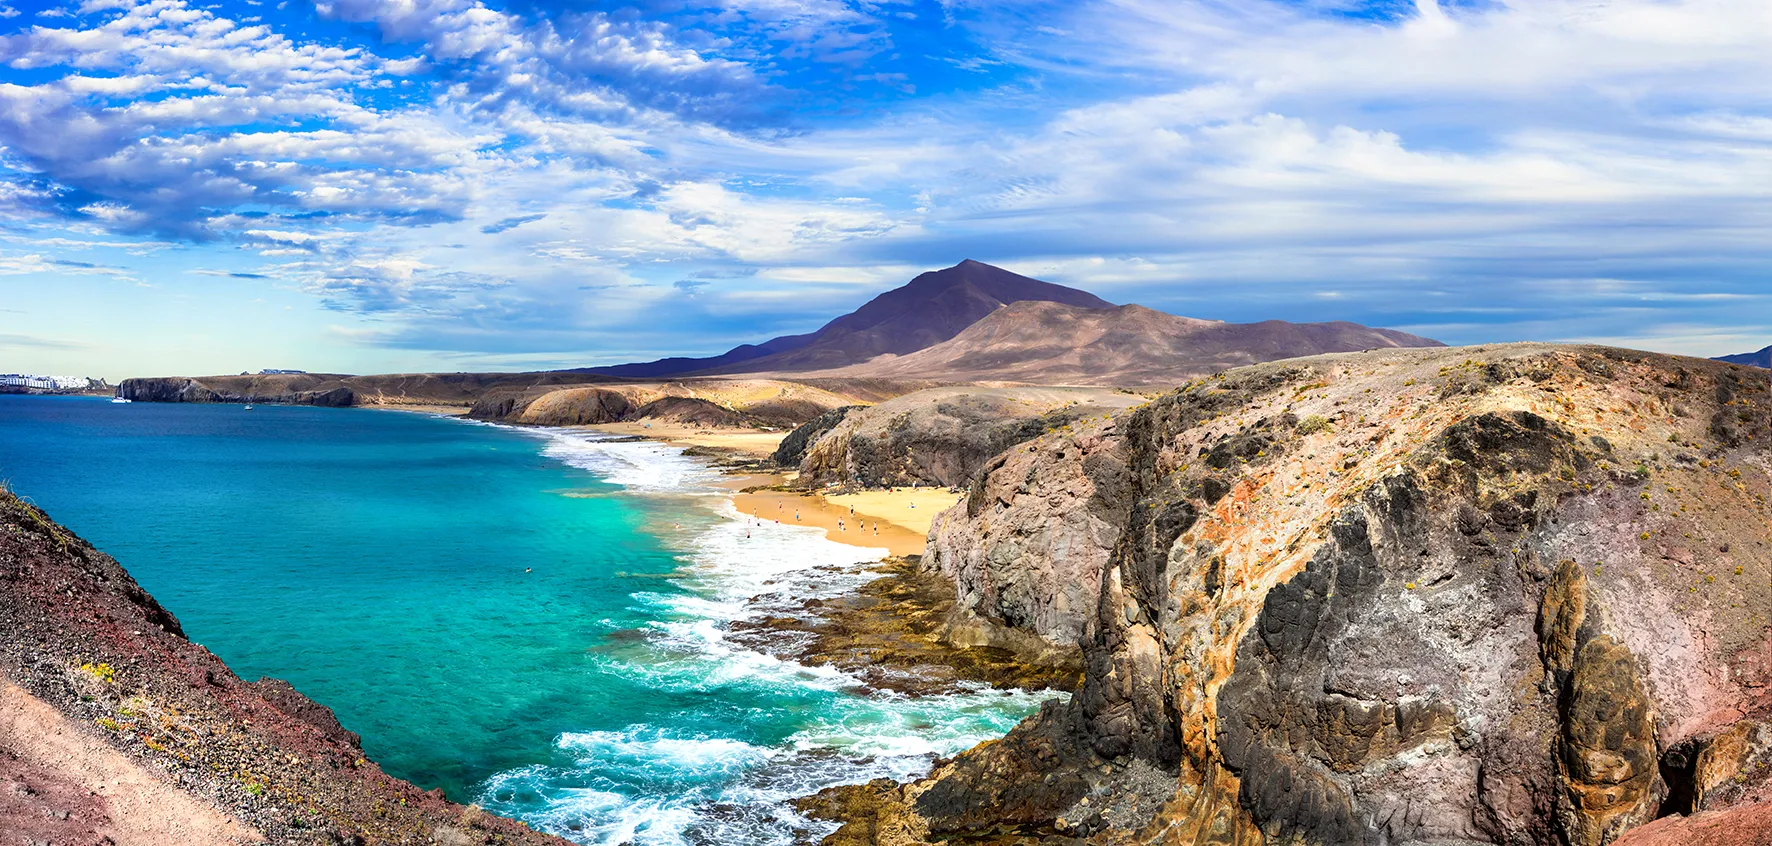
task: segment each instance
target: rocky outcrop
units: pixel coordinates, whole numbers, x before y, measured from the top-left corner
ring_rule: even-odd
[[[468,416],[475,419],[553,426],[601,424],[624,420],[635,408],[625,393],[603,388],[587,387],[538,391],[498,390],[490,392],[481,398],[469,409]]]
[[[932,566],[955,575],[971,614],[1059,639],[1080,625],[1085,686],[1070,704],[947,764],[918,784],[849,797],[887,832],[869,842],[914,842],[889,832],[1025,843],[1058,834],[1092,841],[1191,844],[1608,843],[1665,815],[1724,813],[1772,790],[1760,738],[1772,711],[1772,525],[1767,509],[1772,411],[1754,370],[1602,348],[1527,346],[1388,352],[1283,361],[1200,380],[1099,427],[1047,434],[992,462],[967,500],[942,516],[932,534]],[[1172,789],[1148,815],[1098,781],[1101,767],[1161,774]],[[1052,612],[1071,584],[1093,580],[1095,602],[1067,618]],[[1073,518],[1101,488],[1122,491],[1094,512],[1106,529]]]
[[[697,397],[665,396],[651,401],[634,410],[631,416],[632,420],[651,420],[710,427],[749,428],[761,428],[761,421],[743,412]]]
[[[812,444],[843,421],[851,413],[859,410],[863,406],[842,406],[822,413],[798,426],[785,436],[773,454],[772,459],[777,465],[785,467],[797,467]]]
[[[711,427],[764,429],[795,427],[832,409],[852,402],[847,396],[824,388],[774,380],[731,379],[657,383],[635,383],[569,387],[543,386],[493,389],[482,395],[469,410],[468,416],[476,419],[527,425],[563,426],[648,421]]]
[[[532,389],[598,381],[583,374],[549,373],[460,373],[351,376],[335,374],[272,373],[195,377],[158,377],[126,379],[117,389],[117,396],[142,402],[208,402],[312,405],[334,407],[354,406],[469,406],[490,393],[504,391],[519,394]]]
[[[117,388],[116,395],[133,401],[152,402],[285,404],[330,407],[347,407],[357,404],[354,390],[338,382],[344,377],[302,374],[298,376],[263,377],[241,384],[224,385],[219,389],[199,380],[181,377],[124,379]]]
[[[968,640],[978,617],[1032,633],[1056,650],[1076,652],[1098,599],[1101,576],[1128,516],[1130,484],[1115,420],[1097,418],[1030,447],[1011,448],[985,463],[962,506],[937,517],[929,535],[923,566],[953,581],[961,601],[950,623],[955,639]]]
[[[219,394],[193,379],[185,378],[127,378],[119,384],[116,394],[123,399],[146,402],[182,402],[205,403],[221,401]]]
[[[926,485],[967,486],[987,462],[1012,446],[1140,401],[1138,396],[1101,389],[1027,389],[970,387],[925,389],[851,413],[812,443],[799,463],[800,483],[807,486],[834,484],[867,487]]]
[[[301,846],[375,843],[566,844],[391,777],[370,760],[330,711],[279,680],[246,683],[210,652],[186,639],[177,620],[140,588],[118,563],[10,493],[0,492],[0,779],[9,782],[0,801],[0,831],[54,843],[193,843],[268,842]],[[178,800],[144,804],[157,796]]]

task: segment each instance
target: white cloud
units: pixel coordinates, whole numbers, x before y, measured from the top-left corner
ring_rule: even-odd
[[[773,97],[797,83],[782,61],[857,63],[896,49],[888,24],[898,4],[833,0],[721,0],[683,28],[612,13],[514,14],[471,0],[330,0],[321,14],[375,27],[377,48],[308,43],[174,0],[85,5],[82,18],[0,36],[0,59],[22,73],[0,85],[0,215],[122,233],[246,250],[287,263],[276,272],[337,309],[375,315],[375,343],[511,349],[500,327],[542,343],[581,344],[587,328],[686,313],[671,283],[698,268],[749,269],[695,288],[707,309],[813,308],[966,256],[1210,317],[1235,310],[1408,321],[1474,337],[1505,319],[1510,331],[1616,337],[1645,301],[1713,315],[1772,257],[1772,94],[1772,7],[1756,0],[1549,0],[1472,6],[1428,3],[1392,21],[1326,14],[1329,4],[1231,0],[945,3],[954,43],[990,36],[991,55],[927,56],[1008,79],[986,90],[860,105],[857,115],[785,126],[756,119]],[[927,87],[885,65],[843,72],[842,83]],[[1586,322],[1548,330],[1551,308]],[[1504,314],[1485,300],[1536,302]]]

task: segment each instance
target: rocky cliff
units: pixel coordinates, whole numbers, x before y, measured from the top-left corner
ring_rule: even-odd
[[[921,390],[846,415],[806,447],[799,463],[800,483],[809,487],[833,483],[865,487],[924,485],[966,486],[988,460],[1014,445],[1092,417],[1098,417],[1142,400],[1135,395],[1105,389],[952,387]]]
[[[1083,692],[913,784],[833,791],[823,805],[851,821],[833,842],[900,843],[946,838],[1197,844],[1562,843],[1661,842],[1715,834],[1727,819],[1735,843],[1768,842],[1772,828],[1752,803],[1772,795],[1772,511],[1772,412],[1760,372],[1737,366],[1600,348],[1524,346],[1323,356],[1246,368],[1193,383],[1110,422],[1047,434],[995,458],[970,496],[936,524],[926,565],[953,578],[970,613],[1080,648],[1086,667]]]
[[[840,391],[780,380],[710,379],[655,383],[626,383],[595,386],[507,388],[491,390],[474,403],[467,414],[476,419],[533,425],[581,425],[645,420],[727,428],[793,428],[834,408],[854,402],[854,398]]]
[[[357,404],[356,392],[339,381],[344,377],[301,374],[292,376],[276,376],[234,379],[224,382],[214,379],[204,381],[183,377],[130,378],[122,381],[116,391],[116,396],[133,401],[147,402],[291,404],[330,407],[347,407]]]
[[[176,619],[143,591],[122,567],[32,506],[0,491],[0,830],[10,843],[218,846],[241,843],[314,844],[557,844],[565,843],[392,778],[364,757],[356,736],[341,727],[330,711],[277,680],[243,681],[210,652],[186,639]]]
[[[124,379],[115,395],[135,401],[164,402],[295,404],[330,406],[389,406],[420,405],[469,406],[482,397],[497,391],[520,392],[531,389],[600,381],[600,377],[569,373],[479,373],[397,374],[358,376],[302,373],[184,377],[151,377]]]

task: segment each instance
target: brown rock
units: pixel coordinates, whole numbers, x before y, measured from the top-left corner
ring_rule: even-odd
[[[1568,842],[1577,846],[1599,846],[1612,840],[1624,830],[1651,819],[1655,806],[1654,790],[1658,778],[1653,709],[1631,652],[1607,635],[1588,640],[1578,651],[1571,676],[1559,755],[1559,769],[1567,791],[1560,815]]]

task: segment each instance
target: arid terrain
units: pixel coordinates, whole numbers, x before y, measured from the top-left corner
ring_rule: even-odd
[[[1180,380],[1252,363],[1324,353],[1399,347],[1438,346],[1437,342],[1405,333],[1344,323],[1295,324],[1282,321],[1236,324],[1174,316],[1137,305],[1095,308],[1040,301],[1025,301],[1003,306],[944,342],[905,355],[883,356],[847,367],[804,374],[809,377],[899,379],[915,378],[956,382],[1009,382],[1039,385],[1173,386]]]
[[[881,782],[826,791],[805,807],[845,824],[830,843],[1497,844],[1772,843],[1772,647],[1772,400],[1753,354],[1716,362],[1597,347],[1523,344],[1450,349],[1414,335],[1344,323],[1228,323],[1166,315],[969,262],[920,277],[809,335],[781,338],[716,357],[544,374],[129,380],[119,393],[146,400],[444,405],[485,421],[579,427],[677,442],[734,468],[735,504],[746,517],[819,526],[833,539],[905,556],[873,594],[831,606],[831,621],[792,624],[838,661],[844,636],[882,666],[919,666],[935,651],[990,678],[1069,678],[1081,669],[1077,695],[908,785]],[[75,692],[86,655],[65,649],[25,686],[66,714],[90,720]],[[351,824],[363,805],[327,788],[305,794],[312,814]],[[198,826],[278,826],[250,801]],[[457,813],[439,799],[400,824],[413,833]],[[31,510],[19,505],[14,537],[36,537]],[[895,618],[881,606],[901,599],[921,610]],[[524,837],[489,821],[485,837]]]
[[[915,783],[834,790],[818,804],[850,824],[833,843],[913,843],[952,839],[1175,843],[1676,843],[1705,831],[1711,842],[1760,843],[1772,835],[1760,802],[1772,794],[1772,638],[1771,409],[1759,370],[1606,348],[1521,345],[1327,356],[1249,367],[1197,381],[1133,411],[1028,441],[987,464],[967,499],[937,520],[923,565],[958,585],[957,627],[971,618],[1020,630],[1079,654],[1086,670],[1081,694]]]
[[[1109,389],[949,386],[889,397],[775,380],[525,390],[498,418],[588,424],[586,409],[687,400],[690,413],[594,425],[695,446],[743,470],[740,513],[824,527],[833,539],[913,556],[863,595],[779,625],[813,639],[806,660],[868,662],[886,685],[913,667],[933,678],[1062,679],[1081,669],[1077,695],[908,785],[876,782],[810,797],[804,807],[844,823],[829,843],[1254,843],[1737,844],[1772,839],[1772,605],[1772,411],[1761,369],[1600,347],[1505,345],[1347,352],[1233,368],[1158,394]],[[110,561],[24,503],[7,500],[3,558],[8,778],[29,788],[2,810],[50,837],[111,837],[115,843],[220,842],[263,835],[275,842],[542,842],[546,839],[383,776],[323,708],[273,680],[247,684],[180,636],[176,622]],[[183,834],[119,823],[131,801],[167,808]],[[756,429],[763,403],[804,404],[795,431]],[[704,404],[746,418],[697,418]]]
[[[301,374],[130,378],[118,385],[117,396],[134,401],[265,403],[461,410],[478,419],[536,425],[573,425],[656,422],[720,428],[791,429],[839,406],[877,403],[916,391],[949,384],[1084,385],[1109,387],[1168,386],[1193,376],[1244,364],[1328,352],[1439,344],[1431,339],[1348,323],[1294,324],[1278,321],[1243,325],[1175,316],[1134,305],[1115,306],[1091,294],[968,260],[952,267],[926,273],[805,335],[781,337],[709,358],[679,357],[635,364],[528,373],[458,373],[377,375]]]

